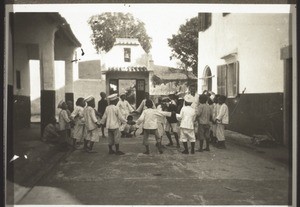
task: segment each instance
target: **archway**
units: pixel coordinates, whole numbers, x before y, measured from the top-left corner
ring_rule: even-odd
[[[202,88],[203,92],[205,90],[212,91],[212,75],[211,70],[209,66],[206,66],[205,70],[204,68],[203,79],[203,83]]]

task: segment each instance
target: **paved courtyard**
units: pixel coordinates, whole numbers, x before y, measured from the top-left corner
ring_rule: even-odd
[[[121,148],[126,154],[122,156],[108,155],[107,140],[102,138],[95,146],[96,153],[86,153],[79,150],[74,151],[65,159],[58,164],[47,176],[43,177],[18,204],[72,204],[76,205],[81,204],[86,205],[90,204],[99,205],[145,205],[149,204],[158,205],[223,205],[227,204],[238,205],[287,205],[289,198],[289,172],[286,165],[267,159],[252,151],[228,142],[227,149],[223,150],[212,147],[210,152],[197,152],[193,155],[183,155],[176,147],[169,147],[165,149],[163,154],[159,154],[155,146],[154,138],[151,138],[150,155],[143,155],[144,149],[141,136],[131,138],[125,138],[121,140]],[[168,143],[165,136],[162,143]]]

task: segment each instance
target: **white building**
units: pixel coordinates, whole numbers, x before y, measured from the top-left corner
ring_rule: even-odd
[[[291,83],[292,58],[291,53],[291,16],[288,14],[248,14],[226,13],[199,13],[199,20],[200,26],[199,30],[198,73],[199,76],[198,89],[200,91],[207,89],[228,97],[227,103],[230,110],[230,120],[229,128],[249,135],[271,133],[278,142],[288,143],[291,131],[290,125]],[[283,118],[285,121],[283,126]]]

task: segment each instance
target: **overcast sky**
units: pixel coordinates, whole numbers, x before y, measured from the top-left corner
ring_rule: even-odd
[[[290,10],[289,5],[267,5],[225,4],[145,4],[139,3],[141,4],[26,4],[17,4],[10,7],[6,12],[12,11],[17,12],[59,12],[69,23],[75,35],[81,43],[86,54],[85,58],[94,57],[96,52],[90,40],[90,36],[92,33],[87,21],[89,17],[95,14],[100,14],[104,12],[118,12],[131,13],[135,17],[144,22],[148,34],[152,39],[152,47],[151,52],[155,65],[176,66],[175,61],[170,61],[169,57],[171,56],[171,48],[168,47],[167,38],[171,38],[172,34],[177,34],[179,28],[181,24],[185,24],[185,21],[198,15],[198,12],[213,12],[252,13],[284,13]]]
[[[166,7],[162,6],[138,5],[140,6],[132,5],[113,5],[115,6],[106,7],[96,6],[99,8],[87,7],[79,11],[69,10],[65,10],[60,12],[63,17],[68,21],[74,33],[81,43],[84,50],[88,57],[96,53],[96,51],[90,40],[90,36],[92,32],[87,22],[90,16],[96,14],[100,14],[104,12],[124,12],[134,14],[132,15],[145,23],[147,33],[152,39],[152,48],[150,52],[151,53],[155,64],[169,66],[176,66],[176,61],[170,61],[171,49],[168,45],[167,39],[172,37],[172,34],[177,34],[179,28],[181,24],[185,24],[187,20],[197,16],[199,9],[189,6],[182,8],[178,6],[172,6]]]

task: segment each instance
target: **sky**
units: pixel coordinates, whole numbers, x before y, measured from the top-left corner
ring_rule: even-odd
[[[59,12],[67,21],[70,25],[73,32],[82,45],[82,47],[85,52],[85,56],[81,58],[82,60],[87,59],[92,59],[96,57],[96,51],[93,46],[90,39],[92,32],[87,22],[92,15],[99,14],[106,12],[116,12],[131,13],[135,17],[144,22],[147,33],[152,39],[152,48],[150,52],[156,65],[161,65],[173,67],[176,67],[178,61],[170,60],[171,53],[171,49],[168,45],[167,39],[172,37],[173,34],[177,34],[179,29],[180,25],[185,24],[187,20],[197,16],[199,12],[225,12],[240,13],[273,12],[277,13],[284,12],[289,9],[289,5],[285,5],[286,9],[282,10],[284,6],[280,5],[270,5],[224,4],[177,4],[173,3],[165,4],[149,4],[144,3],[132,4],[113,4],[26,4],[13,5],[13,10],[16,12]]]
[[[116,5],[108,7],[103,7],[97,6],[98,8],[87,7],[79,11],[69,10],[65,10],[60,12],[70,25],[73,32],[82,44],[82,47],[87,56],[85,58],[95,57],[96,50],[92,44],[90,38],[92,32],[87,22],[92,15],[99,14],[109,11],[110,12],[118,12],[131,13],[136,18],[144,22],[147,33],[152,39],[152,48],[150,51],[155,64],[173,67],[176,67],[176,60],[170,60],[171,53],[171,49],[168,45],[167,39],[172,37],[173,34],[177,34],[179,29],[180,25],[185,24],[187,20],[197,16],[199,10],[190,6],[186,7],[186,9],[176,6],[172,7],[157,6],[133,5],[126,5]]]

